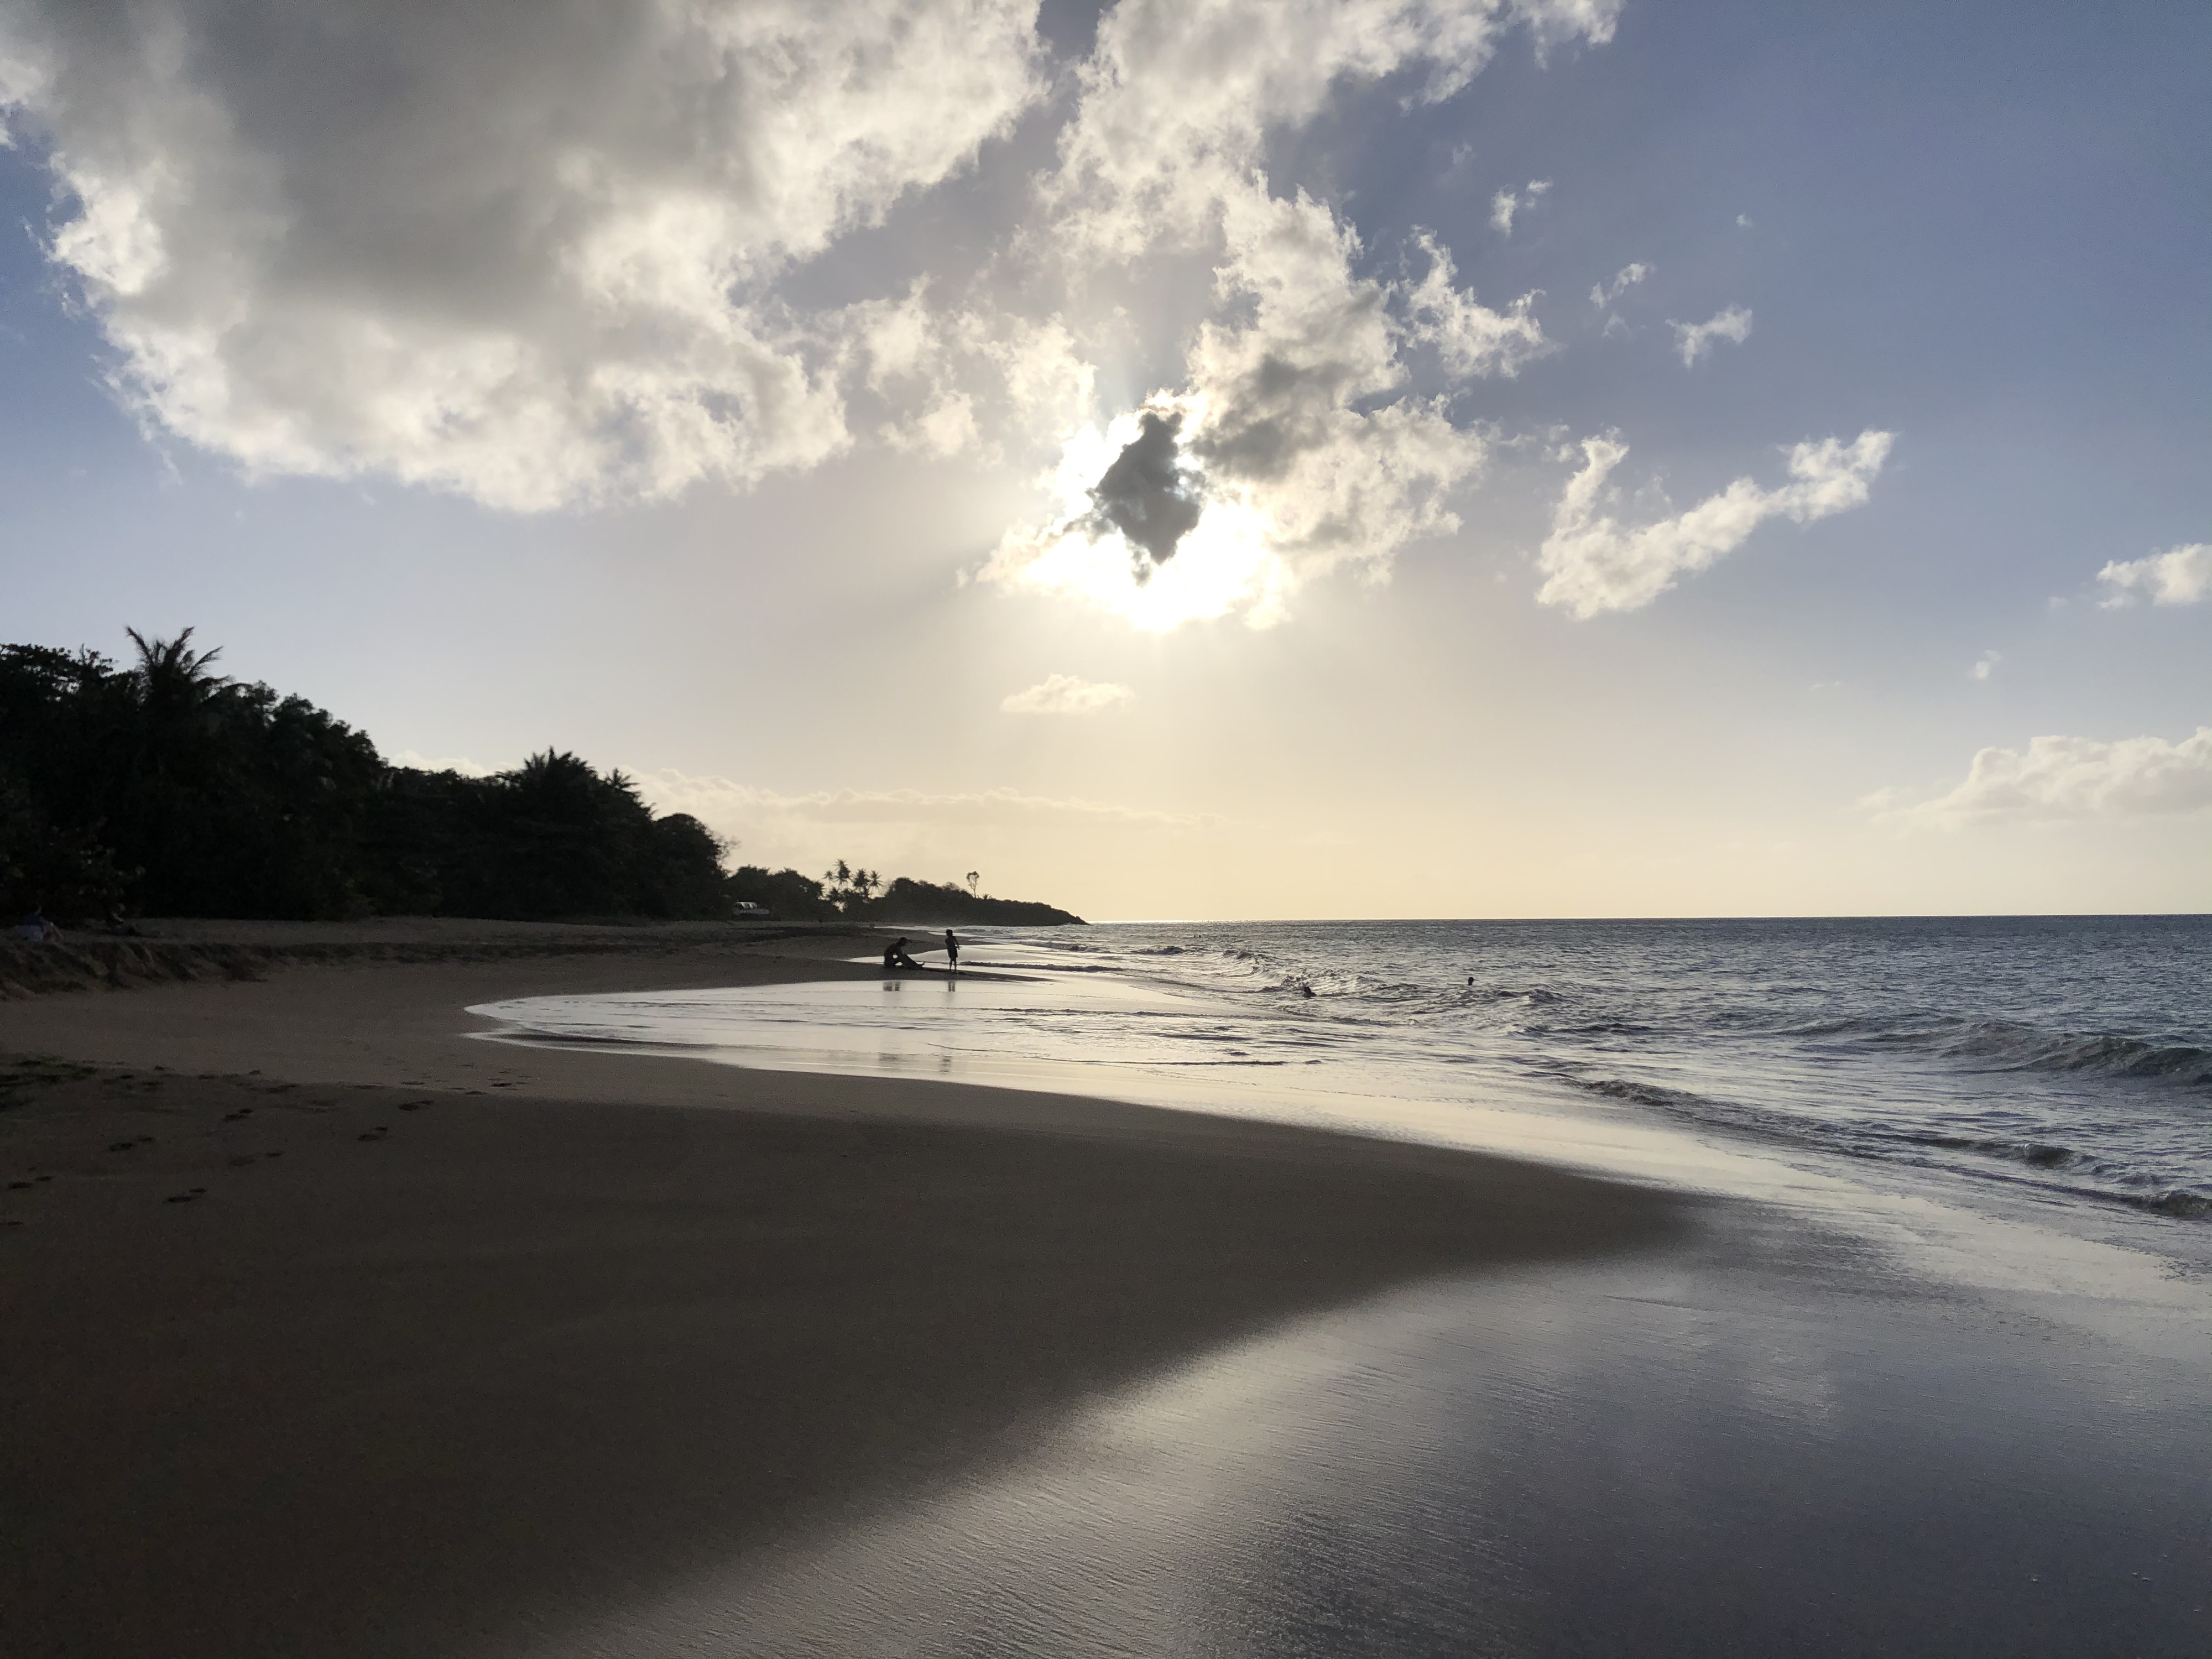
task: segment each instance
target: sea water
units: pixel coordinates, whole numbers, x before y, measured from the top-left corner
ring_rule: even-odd
[[[1345,1102],[1419,1103],[1431,1121],[1508,1101],[1570,1123],[1593,1106],[1753,1146],[1923,1170],[2051,1200],[2124,1206],[2183,1221],[2212,1224],[2212,916],[2166,917],[1581,921],[1130,922],[1055,929],[969,931],[959,983],[940,970],[866,981],[522,1001],[485,1007],[521,1040],[613,1042],[750,1064],[924,1076],[1067,1090],[1176,1104]]]

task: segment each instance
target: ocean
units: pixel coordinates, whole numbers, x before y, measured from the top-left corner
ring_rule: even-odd
[[[866,982],[592,998],[538,999],[488,1007],[522,1041],[614,1042],[750,1064],[957,1079],[1194,1105],[1391,1126],[1393,1105],[1419,1105],[1419,1123],[1510,1101],[1517,1111],[1586,1120],[1591,1109],[1799,1157],[1927,1170],[1984,1189],[2212,1222],[2212,916],[1573,921],[1126,922],[1058,929],[969,931],[958,982],[939,972]]]

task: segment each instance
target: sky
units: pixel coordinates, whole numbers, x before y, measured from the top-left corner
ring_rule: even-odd
[[[312,697],[404,763],[498,770],[548,747],[574,750],[731,839],[734,860],[817,872],[835,860],[1066,905],[1093,919],[2130,912],[2212,909],[2212,9],[2160,4],[1778,7],[1717,0],[0,0],[0,637],[128,654],[127,627],[222,646],[227,672]]]

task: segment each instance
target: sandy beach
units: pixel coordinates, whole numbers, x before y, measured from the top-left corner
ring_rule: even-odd
[[[622,957],[303,967],[266,979],[48,997],[0,1006],[0,1047],[20,1057],[4,1135],[7,1262],[10,1651],[27,1654],[416,1653],[510,1650],[638,1589],[756,1544],[832,1523],[867,1496],[1019,1451],[1057,1405],[1285,1316],[1452,1267],[1620,1247],[1668,1231],[1671,1207],[1657,1199],[1465,1156],[1058,1097],[515,1049],[468,1041],[464,1006],[498,996],[844,973],[853,939]]]
[[[21,1655],[1766,1652],[2197,1652],[2212,1542],[2201,1374],[2077,1346],[1931,1287],[1886,1279],[1777,1215],[1458,1152],[1016,1090],[769,1071],[476,1042],[467,1006],[524,995],[872,976],[865,937],[674,933],[577,951],[549,937],[400,939],[368,951],[144,988],[54,993],[0,1003],[6,1366],[7,1650]],[[1285,1516],[1331,1516],[1325,1546],[1281,1533]]]

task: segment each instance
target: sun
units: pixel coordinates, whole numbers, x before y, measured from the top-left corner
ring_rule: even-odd
[[[1085,427],[1070,434],[1046,487],[1056,509],[1042,526],[1022,525],[1009,532],[982,574],[1015,587],[1078,598],[1151,633],[1166,633],[1187,623],[1240,613],[1251,626],[1266,627],[1280,617],[1294,583],[1291,568],[1272,549],[1267,518],[1241,491],[1224,489],[1195,458],[1186,456],[1182,465],[1202,508],[1194,526],[1179,539],[1171,556],[1158,561],[1133,546],[1118,530],[1099,527],[1093,490],[1126,447],[1137,440],[1144,414],[1170,407],[1196,426],[1205,413],[1198,399],[1160,397],[1103,427]]]

